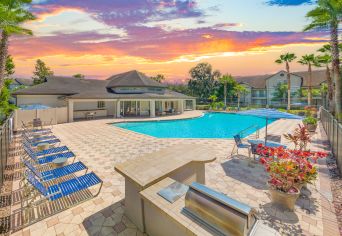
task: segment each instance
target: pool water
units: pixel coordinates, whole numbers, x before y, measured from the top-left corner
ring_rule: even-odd
[[[244,130],[245,130],[242,135],[244,137],[249,135],[261,128],[265,126],[266,122],[264,118],[254,116],[223,113],[206,113],[201,117],[197,118],[169,121],[158,121],[136,122],[115,123],[114,126],[155,137],[160,138],[233,138],[233,136]],[[275,120],[269,120],[270,124]]]

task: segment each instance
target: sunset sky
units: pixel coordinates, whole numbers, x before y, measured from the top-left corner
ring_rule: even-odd
[[[78,73],[85,74],[87,78],[104,79],[114,74],[134,69],[141,71],[151,76],[159,73],[164,74],[169,81],[187,81],[189,69],[200,62],[208,62],[223,73],[229,73],[235,75],[247,75],[273,73],[283,68],[273,62],[283,52],[294,52],[299,56],[316,51],[328,38],[327,33],[317,32],[303,33],[302,30],[308,22],[305,18],[305,14],[314,7],[311,0],[168,0],[162,1],[152,0],[33,0],[32,11],[39,19],[24,25],[34,31],[34,37],[11,37],[9,53],[14,57],[16,65],[16,77],[31,77],[35,61],[39,58],[46,62],[57,75],[72,75]],[[307,70],[297,63],[292,63],[292,71]]]

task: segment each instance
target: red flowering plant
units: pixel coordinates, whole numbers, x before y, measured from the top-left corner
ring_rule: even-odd
[[[326,157],[328,153],[322,152],[316,152],[284,149],[283,147],[274,148],[266,147],[260,143],[257,148],[257,152],[261,157],[259,162],[263,165],[270,176],[270,178],[268,182],[271,188],[287,193],[292,193],[297,192],[296,188],[305,183],[310,183],[317,178],[317,170],[313,163],[316,163],[317,159]]]
[[[310,135],[308,130],[305,126],[298,124],[298,126],[294,131],[291,135],[291,133],[285,134],[284,135],[285,138],[294,143],[296,149],[299,147],[300,150],[306,150],[307,146],[307,144],[311,142],[311,140]]]

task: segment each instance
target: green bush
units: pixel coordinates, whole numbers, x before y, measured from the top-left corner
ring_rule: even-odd
[[[317,123],[317,119],[311,116],[306,117],[304,120],[303,118],[303,123],[306,124],[311,124],[316,125]]]
[[[199,110],[209,110],[210,106],[211,105],[196,105],[196,109]]]
[[[4,85],[1,92],[0,99],[0,123],[9,115],[10,115],[12,111],[16,109],[16,106],[12,104],[9,103],[11,96],[10,92],[9,87],[11,83],[11,80],[5,80]]]

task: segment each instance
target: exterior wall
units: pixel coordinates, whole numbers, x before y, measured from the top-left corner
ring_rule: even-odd
[[[252,90],[251,86],[250,86],[246,84],[240,84],[245,87],[247,91],[246,93],[241,95],[240,102],[241,103],[247,105],[251,104],[252,102]]]
[[[18,106],[23,105],[36,104],[40,104],[52,107],[62,107],[67,105],[67,103],[66,101],[62,99],[57,99],[62,95],[17,95],[17,104]]]
[[[110,116],[114,116],[116,114],[115,111],[115,101],[106,101],[105,103],[105,107],[107,111],[107,115]]]
[[[40,110],[23,110],[19,109],[15,110],[14,121],[14,130],[17,130],[21,128],[22,124],[22,122],[26,124],[33,121],[33,119],[38,118],[39,118],[47,125],[52,125],[64,123],[68,122],[68,116],[67,107],[59,107],[57,108],[52,108]]]
[[[268,104],[272,104],[274,103],[272,100],[274,96],[272,95],[274,94],[279,83],[287,83],[287,76],[285,72],[278,72],[278,73],[274,75],[266,80],[267,96],[267,98]],[[297,92],[301,87],[302,83],[302,78],[298,76],[294,75],[291,74],[291,93]]]

